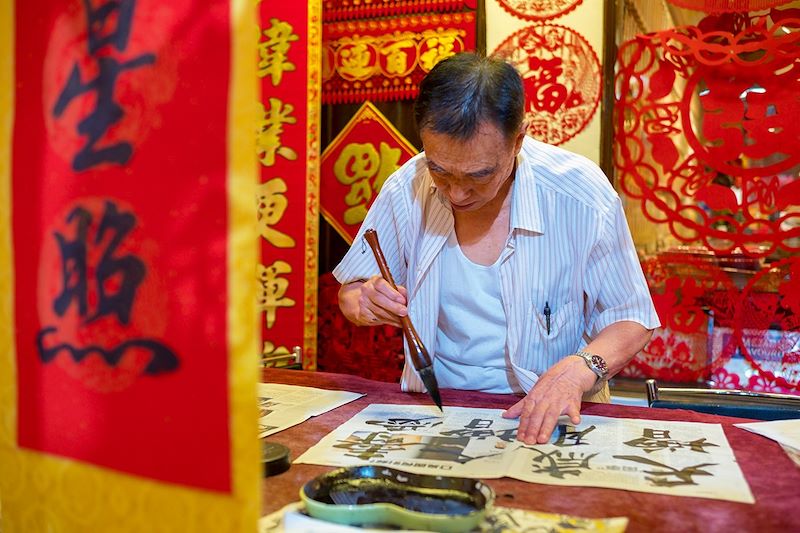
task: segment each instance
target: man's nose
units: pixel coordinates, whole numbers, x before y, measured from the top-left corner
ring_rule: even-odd
[[[470,192],[469,188],[457,185],[451,185],[448,191],[451,202],[456,204],[460,204],[469,198]]]

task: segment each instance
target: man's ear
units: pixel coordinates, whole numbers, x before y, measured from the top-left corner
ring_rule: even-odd
[[[517,156],[521,149],[523,141],[525,137],[528,127],[528,121],[523,120],[517,135],[515,139],[515,146],[514,151]]]

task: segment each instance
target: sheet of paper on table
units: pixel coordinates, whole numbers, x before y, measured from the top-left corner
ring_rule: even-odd
[[[800,466],[800,419],[791,419],[787,420],[782,420],[733,424],[736,426],[771,439],[779,443],[784,450],[796,465]]]
[[[269,383],[258,383],[259,432],[259,438],[273,434],[298,424],[313,416],[319,415],[348,403],[364,395],[360,393],[336,390],[330,390],[308,387]]]
[[[624,517],[594,519],[555,514],[535,512],[495,506],[491,510],[482,524],[475,532],[495,533],[527,531],[539,531],[551,533],[582,533],[586,532],[623,533],[627,527],[628,519]],[[302,502],[295,502],[259,520],[258,533],[318,533],[322,531],[328,533],[385,532],[385,529],[374,529],[335,524],[313,518],[305,514]]]
[[[444,416],[437,415],[438,409],[428,406],[371,404],[295,460],[294,462],[336,466],[379,464],[415,473],[475,478],[497,478],[506,476],[525,481],[555,485],[586,486],[754,503],[754,499],[720,424],[614,418],[585,415],[578,426],[560,424],[548,444],[528,445],[516,440],[517,420],[502,419],[500,410],[488,409],[444,407]]]
[[[766,437],[795,449],[800,449],[800,419],[790,419],[788,420],[779,420],[771,421],[734,424],[735,426]]]

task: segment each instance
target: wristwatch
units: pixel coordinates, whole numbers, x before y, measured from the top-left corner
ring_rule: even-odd
[[[608,374],[608,367],[606,362],[601,356],[583,351],[578,351],[577,353],[571,354],[582,358],[589,368],[591,370],[596,374],[599,380],[605,379]]]

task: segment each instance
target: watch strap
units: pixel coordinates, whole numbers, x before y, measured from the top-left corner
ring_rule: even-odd
[[[598,379],[605,379],[608,374],[608,367],[606,361],[599,355],[580,350],[572,354],[582,358],[590,370],[595,373]]]

